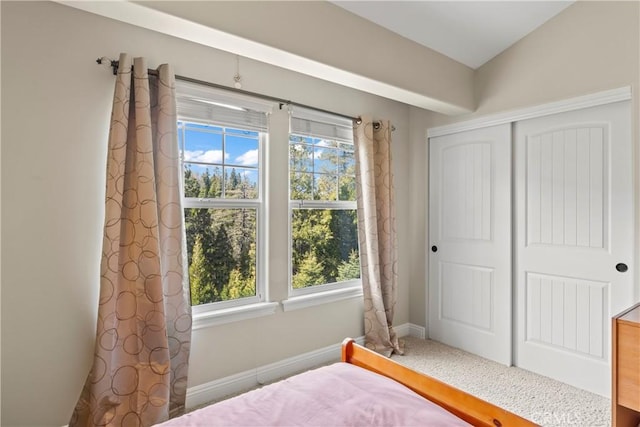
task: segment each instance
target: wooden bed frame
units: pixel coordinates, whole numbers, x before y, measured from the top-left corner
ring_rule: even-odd
[[[392,379],[404,385],[423,397],[437,404],[467,422],[475,426],[502,427],[536,426],[537,425],[519,416],[424,374],[412,370],[359,345],[352,338],[346,338],[342,344],[342,361],[377,373]]]

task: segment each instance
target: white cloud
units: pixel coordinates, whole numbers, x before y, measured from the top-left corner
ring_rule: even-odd
[[[210,150],[206,151],[200,150],[191,151],[185,150],[184,153],[184,160],[190,162],[215,163],[222,163],[223,155],[222,150]],[[224,159],[228,158],[228,154],[226,154]]]
[[[238,164],[246,166],[250,165],[254,165],[258,164],[259,154],[258,148],[253,150],[250,150],[239,156],[234,160],[239,163]]]

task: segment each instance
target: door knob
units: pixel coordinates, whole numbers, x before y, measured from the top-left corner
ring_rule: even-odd
[[[432,252],[437,252],[438,249],[437,246],[435,246],[435,245],[431,247]]]
[[[628,266],[624,263],[618,263],[615,268],[616,268],[617,271],[623,273],[627,271],[628,270]]]

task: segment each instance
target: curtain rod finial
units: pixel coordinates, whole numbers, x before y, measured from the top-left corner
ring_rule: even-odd
[[[96,63],[99,65],[103,65],[103,62],[107,62],[108,64],[112,69],[114,75],[117,75],[118,65],[119,67],[119,61],[113,60],[105,56],[96,59]]]

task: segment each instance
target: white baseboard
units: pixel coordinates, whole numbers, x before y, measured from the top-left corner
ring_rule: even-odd
[[[339,361],[341,356],[341,344],[336,344],[327,347],[267,365],[258,368],[256,373],[258,384],[264,384],[300,372],[307,370],[313,367],[332,362]],[[360,345],[364,344],[364,336],[355,339]]]
[[[224,378],[188,388],[186,396],[186,408],[191,409],[213,400],[221,399],[226,396],[248,390],[258,385],[256,369],[243,372],[225,377]]]
[[[426,329],[425,327],[409,323],[409,331],[408,335],[414,337],[422,339],[426,339]]]
[[[398,337],[402,337],[409,336],[424,339],[426,335],[426,330],[424,327],[410,323],[406,323],[393,327]]]
[[[393,328],[396,333],[397,337],[402,337],[411,335],[410,334],[410,326],[409,322],[404,324],[398,325],[394,325]]]
[[[217,380],[188,388],[186,399],[186,408],[190,409],[213,400],[220,399],[230,395],[242,392],[263,384],[310,369],[323,364],[340,360],[341,344],[339,343],[280,361],[236,374]],[[393,327],[399,337],[410,336],[425,338],[425,328],[414,324],[407,323]],[[358,344],[364,344],[364,335],[355,339]]]

